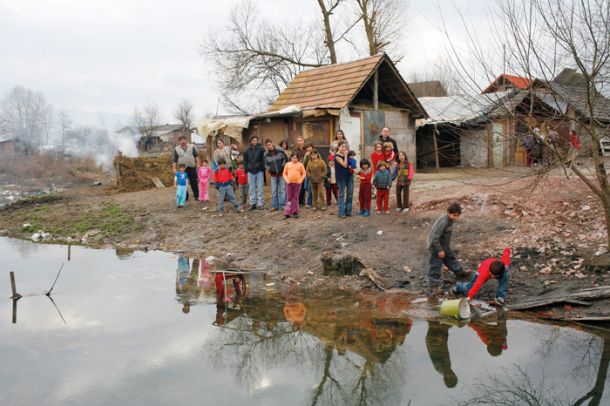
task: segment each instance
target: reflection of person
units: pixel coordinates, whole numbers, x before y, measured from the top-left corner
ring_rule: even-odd
[[[441,323],[437,321],[428,321],[428,329],[425,340],[429,356],[435,370],[440,373],[443,377],[444,382],[447,388],[452,388],[456,386],[458,382],[458,378],[454,371],[452,370],[450,356],[448,348],[448,332],[451,327],[451,325]]]
[[[306,306],[302,303],[285,303],[283,310],[284,314],[287,320],[291,323],[293,331],[298,331],[305,318],[307,311]]]
[[[176,289],[177,299],[183,306],[182,310],[185,314],[189,313],[191,304],[195,303],[199,295],[199,290],[197,282],[198,276],[199,260],[193,260],[192,268],[189,272],[189,258],[182,256],[178,256],[178,265],[176,279]]]
[[[486,347],[489,354],[494,357],[501,355],[502,351],[507,349],[507,332],[506,317],[498,317],[497,321],[497,325],[489,324],[485,323],[480,320],[476,322],[472,322],[468,324],[477,334]]]

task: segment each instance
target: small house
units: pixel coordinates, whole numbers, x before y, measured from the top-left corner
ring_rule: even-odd
[[[351,62],[325,66],[300,72],[273,103],[266,112],[249,118],[248,127],[243,133],[242,142],[246,145],[249,135],[256,134],[262,140],[269,138],[276,143],[286,139],[290,145],[295,145],[297,137],[302,136],[306,143],[312,143],[325,159],[328,154],[330,146],[338,129],[343,130],[351,150],[355,151],[358,159],[371,155],[374,143],[384,127],[388,127],[400,150],[406,151],[409,156],[415,156],[415,120],[428,117],[426,112],[398,71],[391,59],[384,53]]]

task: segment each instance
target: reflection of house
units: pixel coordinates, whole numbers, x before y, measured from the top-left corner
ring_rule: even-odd
[[[178,138],[182,135],[187,137],[188,142],[191,142],[191,130],[183,131],[183,126],[180,124],[165,124],[156,126],[150,131],[144,128],[126,127],[119,129],[117,133],[132,137],[137,140],[138,150],[141,152],[163,152],[170,151],[174,146],[178,144]]]

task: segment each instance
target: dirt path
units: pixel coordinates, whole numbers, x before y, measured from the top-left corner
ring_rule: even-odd
[[[282,213],[265,211],[234,213],[229,208],[224,216],[219,216],[214,207],[206,207],[198,202],[189,201],[185,209],[175,209],[173,188],[116,194],[111,188],[79,188],[62,193],[53,198],[13,205],[1,212],[0,234],[26,239],[39,229],[49,233],[48,240],[65,241],[69,235],[74,241],[97,246],[112,246],[122,249],[155,249],[184,252],[194,256],[213,256],[230,259],[240,266],[266,269],[271,275],[288,283],[297,283],[304,287],[334,286],[343,289],[364,289],[373,287],[369,280],[358,276],[331,277],[323,275],[321,259],[323,255],[335,257],[351,256],[380,276],[380,285],[387,289],[399,287],[420,295],[425,289],[427,263],[426,238],[433,222],[453,199],[459,201],[465,210],[454,230],[453,248],[468,269],[474,269],[483,258],[500,255],[506,244],[514,249],[509,298],[512,301],[551,290],[593,286],[610,283],[607,273],[585,268],[583,262],[605,245],[605,228],[600,206],[584,184],[575,178],[567,179],[558,173],[548,177],[534,188],[530,179],[513,180],[523,174],[524,168],[503,171],[483,170],[453,170],[435,174],[418,174],[411,193],[414,205],[411,212],[338,219],[335,205],[324,213],[302,208],[300,219],[282,220]],[[492,297],[494,288],[490,286],[482,292],[482,297]],[[448,288],[453,279],[445,272]],[[212,202],[217,197],[212,187]]]

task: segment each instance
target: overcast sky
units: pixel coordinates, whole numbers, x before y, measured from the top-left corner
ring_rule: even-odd
[[[0,93],[2,97],[16,85],[40,91],[56,106],[71,110],[131,114],[134,107],[156,102],[161,108],[167,121],[173,121],[170,114],[182,98],[193,100],[198,115],[215,112],[219,95],[204,59],[198,52],[198,46],[208,29],[221,30],[231,9],[238,0],[33,0],[0,0]],[[411,0],[407,14],[404,52],[406,57],[399,67],[405,76],[410,72],[423,72],[444,48],[442,37],[434,25],[440,25],[437,2],[427,0]],[[286,19],[311,19],[318,18],[316,0],[260,0],[254,1],[271,21]],[[460,7],[471,20],[481,22],[481,30],[476,34],[485,37],[484,23],[488,14],[485,0],[438,0],[445,18],[455,30],[455,37],[459,37],[460,25],[456,18],[455,6]]]

